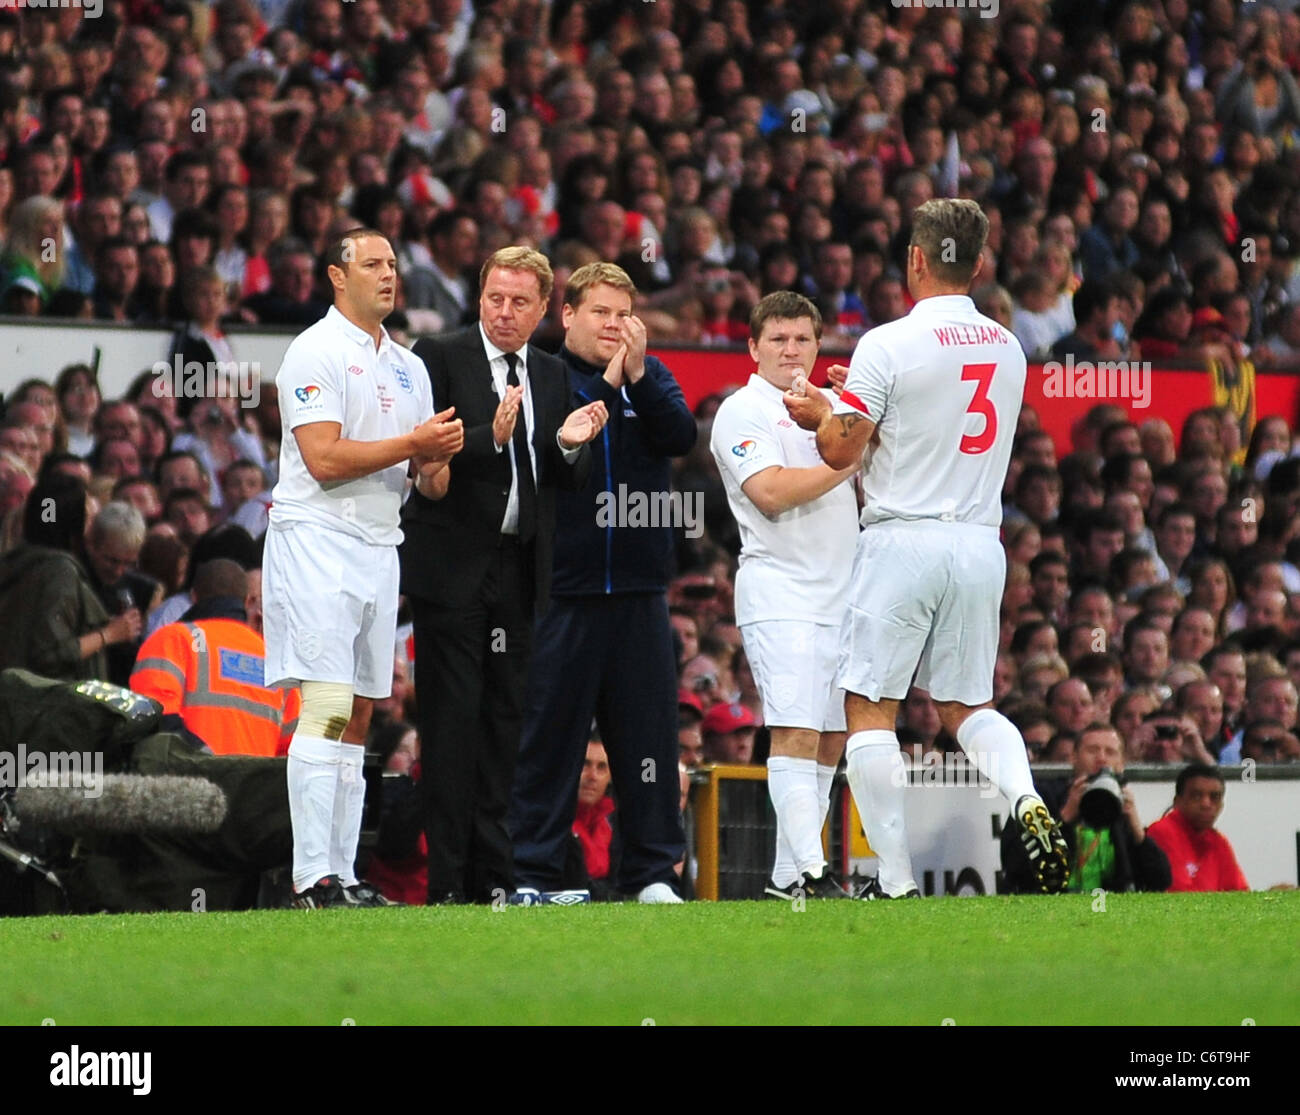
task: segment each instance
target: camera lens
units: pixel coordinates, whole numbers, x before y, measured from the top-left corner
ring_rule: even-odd
[[[1110,769],[1104,769],[1090,778],[1088,788],[1080,800],[1079,809],[1081,817],[1090,828],[1099,829],[1108,827],[1119,817],[1123,804],[1122,793],[1118,779]]]

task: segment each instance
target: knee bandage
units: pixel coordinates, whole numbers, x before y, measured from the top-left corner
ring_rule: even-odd
[[[304,681],[301,685],[301,709],[297,730],[300,734],[337,741],[341,738],[351,718],[353,701],[353,691],[351,685],[314,681]]]

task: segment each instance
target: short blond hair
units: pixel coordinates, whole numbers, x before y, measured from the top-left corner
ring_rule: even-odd
[[[509,246],[497,250],[485,261],[480,274],[480,290],[484,288],[492,270],[497,268],[531,272],[537,277],[542,301],[546,302],[550,297],[554,283],[554,275],[550,264],[545,255],[533,248],[524,246]]]
[[[588,292],[597,285],[608,285],[626,293],[635,301],[638,292],[634,282],[625,270],[616,264],[602,261],[583,264],[573,272],[565,286],[564,303],[574,308],[580,306]]]

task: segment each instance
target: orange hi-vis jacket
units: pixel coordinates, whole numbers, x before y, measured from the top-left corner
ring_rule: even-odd
[[[265,644],[262,636],[238,620],[215,618],[163,625],[140,648],[129,684],[132,690],[160,701],[164,715],[174,714],[216,754],[270,756],[285,755],[298,720],[302,698],[296,688],[267,688],[264,683]]]

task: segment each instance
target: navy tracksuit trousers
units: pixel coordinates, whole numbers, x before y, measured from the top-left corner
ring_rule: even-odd
[[[684,856],[684,836],[679,806],[677,676],[665,593],[554,598],[535,633],[525,709],[525,723],[516,769],[509,823],[513,843],[515,884],[549,890],[561,885],[591,722],[595,718],[608,756],[617,811],[614,818],[622,850],[615,888],[630,893],[659,881],[680,890],[674,867]]]

